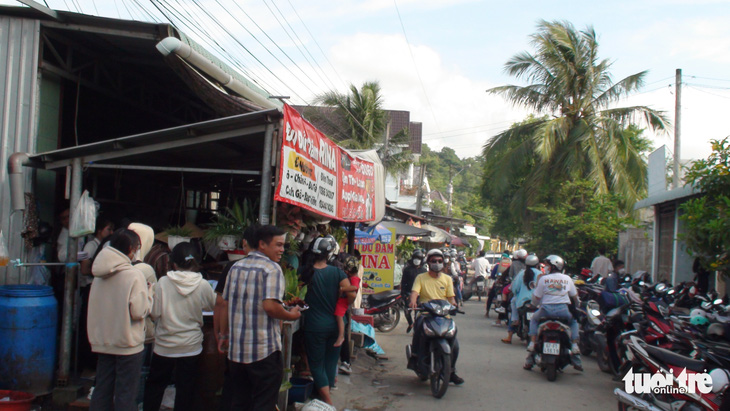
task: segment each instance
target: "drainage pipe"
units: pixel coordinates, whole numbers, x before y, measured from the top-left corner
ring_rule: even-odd
[[[232,90],[245,98],[262,107],[268,109],[280,107],[232,76],[224,71],[210,60],[196,51],[176,37],[167,37],[159,42],[156,46],[159,52],[166,56],[172,53],[176,54],[186,62],[199,69],[219,82],[224,86]]]
[[[8,162],[8,168],[10,188],[10,194],[12,209],[16,211],[25,209],[24,183],[23,178],[23,166],[29,164],[29,157],[27,153],[20,152],[16,152],[9,157]]]

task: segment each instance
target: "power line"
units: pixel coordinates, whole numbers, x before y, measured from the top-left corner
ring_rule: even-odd
[[[697,79],[701,79],[717,81],[730,82],[730,79],[721,79],[715,78],[705,77],[690,75],[686,77],[688,77]]]
[[[421,77],[411,46],[407,36],[404,24],[402,20],[401,15],[398,8],[396,0],[394,0],[394,4],[397,14],[407,45],[417,76],[428,105],[431,113],[433,117],[437,130],[440,130],[439,124],[435,114]]]
[[[730,87],[723,87],[711,85],[702,84],[694,83],[686,83],[684,84],[692,85],[696,87],[707,88],[723,90],[730,90]]]
[[[697,91],[718,97],[730,100],[730,97],[714,93],[695,87],[689,85],[687,86]]]

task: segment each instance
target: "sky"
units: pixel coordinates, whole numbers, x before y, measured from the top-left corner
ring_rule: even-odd
[[[614,81],[645,70],[645,86],[616,106],[644,105],[665,112],[673,124],[675,116],[675,69],[682,68],[681,159],[705,158],[711,152],[709,141],[730,136],[730,126],[724,117],[730,114],[730,0],[617,0],[609,2],[544,0],[516,1],[422,0],[199,0],[195,3],[189,0],[45,0],[51,8],[126,19],[172,21],[184,32],[226,60],[272,94],[291,96],[291,104],[310,104],[318,94],[334,89],[345,93],[349,84],[359,86],[366,81],[379,81],[386,109],[411,111],[411,121],[423,122],[423,141],[433,149],[449,146],[462,158],[478,155],[487,140],[531,113],[523,108],[511,106],[500,97],[485,93],[489,88],[507,84],[526,84],[505,74],[502,67],[511,56],[524,51],[532,52],[530,38],[540,20],[566,20],[580,30],[592,25],[599,38],[599,56],[612,62],[611,71]],[[662,136],[648,133],[657,147],[665,144],[673,152],[674,128]],[[4,4],[21,5],[13,0],[0,0]]]

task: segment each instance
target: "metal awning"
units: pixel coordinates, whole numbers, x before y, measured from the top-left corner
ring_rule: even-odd
[[[76,157],[82,159],[83,165],[90,166],[110,165],[119,168],[142,169],[191,167],[215,170],[219,172],[238,170],[249,171],[253,174],[260,174],[264,149],[264,134],[267,126],[278,122],[282,115],[278,109],[270,109],[255,112],[165,129],[37,154],[30,156],[30,165],[37,168],[54,169],[69,166]]]
[[[383,221],[379,224],[386,228],[395,228],[395,235],[403,235],[411,237],[430,237],[433,232],[427,229],[421,228],[395,221]]]
[[[637,202],[634,206],[634,210],[636,210],[647,207],[685,198],[691,197],[695,195],[701,194],[700,190],[692,185],[689,184],[682,187],[667,191],[664,191]]]

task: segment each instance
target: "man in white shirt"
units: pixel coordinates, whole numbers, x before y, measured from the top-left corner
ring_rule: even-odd
[[[475,278],[481,276],[486,279],[488,274],[491,269],[490,265],[488,261],[485,257],[485,251],[481,250],[478,255],[478,257],[473,260],[471,264],[475,274]]]
[[[527,348],[530,353],[524,368],[528,370],[532,368],[532,355],[534,351],[541,317],[563,318],[566,322],[570,324],[572,345],[571,351],[573,364],[575,369],[582,371],[579,355],[579,328],[568,307],[573,299],[577,307],[579,303],[578,294],[572,279],[568,276],[562,273],[564,266],[564,261],[560,256],[550,255],[545,259],[548,269],[548,274],[541,276],[538,280],[532,298],[533,305],[540,305],[539,309],[533,316],[530,322],[529,334],[532,339]]]
[[[602,278],[606,278],[610,272],[614,270],[611,260],[605,256],[606,252],[605,248],[599,249],[599,255],[592,261],[590,269],[595,274],[599,274]]]

